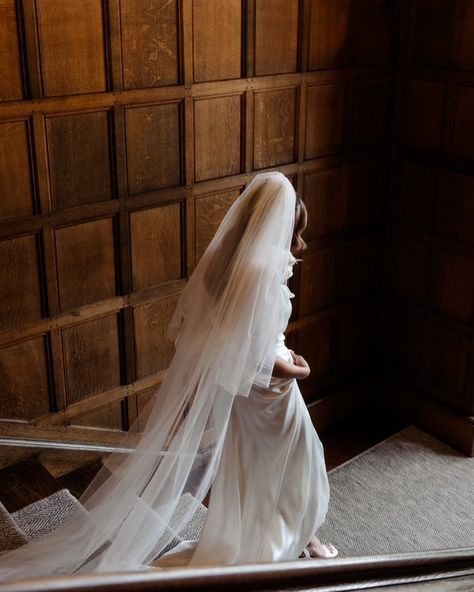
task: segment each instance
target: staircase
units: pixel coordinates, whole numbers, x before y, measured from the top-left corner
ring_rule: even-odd
[[[0,591],[63,590],[162,590],[213,590],[231,589],[252,590],[324,590],[330,589],[364,590],[369,582],[372,590],[375,582],[386,592],[393,588],[386,585],[397,583],[396,592],[418,590],[418,584],[429,591],[448,590],[452,591],[474,589],[474,548],[414,553],[340,558],[325,561],[291,562],[268,566],[263,564],[217,568],[213,569],[160,570],[114,575],[95,574],[88,579],[80,576],[42,579],[26,582],[0,583]],[[74,450],[55,450],[42,443],[42,449],[6,446],[4,442],[0,449],[0,461],[4,467],[0,469],[0,550],[13,549],[42,536],[61,525],[71,513],[81,509],[78,499],[102,465],[101,454]],[[378,411],[366,408],[320,436],[325,449],[326,465],[329,470],[343,463],[403,428],[407,424],[395,418],[385,422]],[[181,533],[186,538],[196,538],[204,521],[206,509],[204,505],[193,520],[191,536]],[[433,579],[433,587],[426,581]],[[405,588],[405,582],[413,582]]]

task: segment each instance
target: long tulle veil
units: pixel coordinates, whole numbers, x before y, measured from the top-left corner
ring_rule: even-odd
[[[129,453],[113,452],[79,499],[81,507],[53,532],[12,551],[0,553],[0,577],[4,580],[65,574],[146,569],[150,562],[165,552],[190,520],[207,494],[216,473],[234,396],[248,396],[252,383],[268,387],[275,358],[275,341],[285,322],[281,309],[280,286],[285,281],[294,222],[295,192],[289,180],[279,171],[257,174],[230,208],[211,243],[184,288],[168,329],[168,334],[175,342],[175,353],[161,386],[123,438],[120,447],[132,449]],[[184,510],[176,511],[184,495],[187,501]]]

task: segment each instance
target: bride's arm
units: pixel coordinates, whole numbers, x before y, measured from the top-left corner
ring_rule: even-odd
[[[299,380],[305,379],[310,374],[310,370],[309,366],[302,356],[297,356],[292,352],[294,363],[290,363],[278,356],[277,357],[273,368],[272,375],[277,378],[295,378]]]

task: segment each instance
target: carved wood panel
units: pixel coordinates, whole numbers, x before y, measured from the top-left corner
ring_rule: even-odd
[[[251,178],[260,170],[282,170],[307,201],[310,215],[307,233],[308,250],[290,285],[297,294],[288,337],[314,367],[305,388],[308,398],[318,397],[320,384],[336,390],[343,374],[350,377],[370,353],[364,349],[370,328],[363,302],[375,293],[377,239],[387,188],[387,169],[394,76],[391,63],[396,24],[389,0],[354,2],[347,0],[95,0],[67,3],[57,0],[23,0],[21,30],[16,1],[0,0],[0,50],[8,52],[8,61],[0,60],[0,299],[0,385],[7,394],[0,417],[28,422],[44,415],[54,425],[56,411],[70,411],[70,425],[126,430],[156,392],[174,350],[166,337],[166,327],[181,290],[228,209]],[[407,121],[416,126],[412,136],[433,147],[441,144],[445,90],[441,83],[406,83]],[[454,151],[467,151],[461,127],[470,122],[468,90],[458,96],[459,131],[450,139]],[[469,312],[464,296],[452,301],[440,290],[437,305],[465,319]],[[457,180],[457,211],[470,211],[467,185]],[[457,45],[460,63],[469,63],[469,40],[463,31]],[[445,226],[446,233],[467,233],[458,218]],[[462,282],[466,271],[461,264],[455,281]],[[430,116],[423,117],[424,102],[430,102]],[[365,32],[363,38],[350,32],[356,27]],[[439,258],[440,282],[446,273]],[[432,126],[435,114],[440,117],[435,132]]]

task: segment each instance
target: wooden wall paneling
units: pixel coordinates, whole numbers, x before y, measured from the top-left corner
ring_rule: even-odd
[[[296,154],[296,159],[299,165],[298,189],[297,190],[302,192],[304,187],[304,175],[300,165],[303,165],[305,158],[306,135],[307,117],[308,85],[306,81],[302,81],[299,87],[299,98],[297,108],[297,127],[298,131],[297,135]]]
[[[453,66],[457,69],[474,71],[474,4],[468,0],[457,2],[457,12],[455,22],[455,35],[453,57]]]
[[[102,0],[83,0],[79,3],[73,2],[65,3],[61,0],[36,0],[38,30],[43,91],[45,97],[103,92],[108,91],[106,66],[105,19]],[[78,56],[83,57],[79,62]]]
[[[354,36],[355,46],[355,64],[360,65],[385,65],[391,63],[394,57],[396,28],[398,14],[396,3],[386,0],[365,0],[361,2],[354,2],[353,5],[356,11],[353,27],[356,32]]]
[[[442,143],[444,120],[444,111],[446,95],[446,87],[441,83],[417,80],[402,79],[401,117],[400,128],[402,142],[419,149],[434,152],[439,151]]]
[[[181,164],[182,142],[181,115],[181,103],[177,102],[152,105],[129,106],[125,108],[125,122],[126,138],[128,191],[133,194],[174,186],[181,185]]]
[[[330,247],[319,249],[313,252],[308,252],[303,256],[304,262],[301,269],[300,300],[299,316],[304,316],[309,315],[315,312],[326,309],[337,302],[340,294],[340,290],[338,284],[338,273],[341,259],[339,247]]]
[[[445,2],[441,0],[415,0],[412,5],[412,11],[409,15],[410,21],[410,35],[408,39],[405,59],[412,65],[438,67],[449,67],[451,63],[456,2]],[[409,18],[407,13],[404,18]]]
[[[166,336],[167,328],[178,299],[178,294],[149,302],[134,308],[135,336],[137,378],[141,378],[147,375],[167,368],[174,351],[174,344]]]
[[[244,157],[241,142],[241,136],[243,123],[243,100],[242,93],[222,96],[194,99],[194,144],[195,182],[242,173],[244,165]]]
[[[41,414],[45,414],[50,411],[49,388],[50,377],[49,376],[46,335],[38,335],[27,340],[19,342],[0,348],[0,386],[2,394],[0,398],[0,417],[21,420],[31,419]]]
[[[379,158],[348,163],[344,168],[344,173],[347,178],[345,195],[347,195],[347,220],[349,226],[364,225],[380,225],[385,208],[385,196],[388,190],[388,171],[387,160]]]
[[[180,54],[179,50],[180,32],[178,4],[177,0],[160,0],[153,2],[149,0],[120,0],[120,23],[122,47],[123,83],[124,89],[148,88],[166,85],[176,85],[180,83]]]
[[[37,211],[36,195],[34,183],[34,177],[32,155],[31,122],[28,118],[21,120],[5,121],[0,123],[0,136],[2,140],[0,144],[0,219],[8,219],[34,215]]]
[[[395,292],[399,296],[420,305],[425,305],[427,300],[430,279],[429,274],[431,251],[430,246],[402,236],[397,236],[393,245],[390,245],[390,249],[388,269],[390,276],[390,290]]]
[[[437,197],[439,190],[440,169],[415,162],[403,161],[401,168],[401,184],[397,207],[396,218],[404,224],[425,231],[433,230],[434,218],[437,208]]]
[[[455,102],[453,113],[453,127],[451,133],[451,138],[449,148],[450,153],[459,158],[465,159],[470,161],[474,160],[474,148],[472,140],[474,129],[474,86],[468,86],[460,85],[456,87]]]
[[[196,265],[211,241],[221,222],[231,205],[240,194],[240,189],[236,188],[214,194],[196,195],[194,199],[195,205],[195,232],[196,254]]]
[[[184,267],[183,262],[184,254],[181,247],[184,221],[182,203],[172,203],[145,210],[131,212],[131,250],[133,289],[139,290],[182,278],[184,274]]]
[[[369,235],[357,239],[344,242],[342,247],[343,251],[342,256],[342,268],[340,276],[340,283],[341,295],[344,300],[360,299],[362,297],[369,299],[371,294],[373,294],[376,287],[376,281],[377,245],[375,236]]]
[[[49,115],[46,119],[48,150],[53,208],[58,209],[83,205],[112,198],[113,194],[113,171],[110,139],[111,131],[110,113],[107,109],[77,113]]]
[[[244,13],[245,17],[243,21],[243,60],[244,62],[243,75],[248,78],[254,77],[256,72],[256,19],[256,0],[244,0],[243,5]]]
[[[296,87],[276,89],[261,91],[255,91],[254,96],[255,105],[254,110],[254,170],[293,162],[296,158],[297,142],[296,130],[297,116],[297,107],[298,93]]]
[[[311,369],[311,373],[308,379],[308,383],[323,385],[329,381],[330,376],[333,363],[333,358],[332,354],[334,334],[334,323],[331,316],[327,316],[319,319],[312,323],[305,326],[298,330],[297,337],[297,350],[307,361]],[[314,347],[314,342],[318,343],[318,348]]]
[[[444,169],[441,173],[441,178],[439,182],[439,197],[438,206],[436,214],[435,226],[437,234],[458,242],[468,244],[474,246],[474,234],[472,230],[472,220],[474,220],[474,175],[467,175]]]
[[[108,65],[108,73],[110,80],[110,90],[117,91],[124,91],[124,77],[123,72],[124,68],[123,61],[122,45],[121,6],[121,0],[108,0],[107,5],[107,28],[109,39],[108,52],[109,56]]]
[[[38,38],[37,32],[38,28],[37,19],[37,11],[36,0],[22,0],[21,7],[21,14],[18,14],[18,18],[21,24],[23,46],[25,51],[24,60],[25,86],[25,98],[32,99],[36,99],[42,97],[42,90],[41,69]]]
[[[297,53],[298,51],[297,60],[297,71],[303,73],[308,71],[309,67],[309,54],[310,32],[310,27],[307,25],[310,23],[311,15],[311,4],[312,0],[300,0],[299,5],[298,34]]]
[[[448,330],[436,322],[429,325],[428,342],[428,364],[427,373],[430,383],[438,387],[432,394],[439,400],[443,401],[463,412],[468,412],[468,402],[465,397],[469,366],[470,340],[467,336]]]
[[[288,73],[297,71],[298,41],[299,0],[256,0],[255,5],[255,76]]]
[[[391,366],[395,366],[398,372],[403,376],[416,373],[421,376],[427,377],[427,353],[428,341],[426,333],[426,324],[424,316],[409,311],[395,306],[384,303],[382,321],[382,343],[386,359]]]
[[[20,47],[18,6],[16,0],[0,0],[0,55],[9,57],[0,61],[0,101],[11,100],[20,100],[24,98],[24,89],[22,57]]]
[[[93,395],[120,385],[121,377],[119,334],[118,318],[116,314],[111,314],[72,326],[62,330],[62,337],[66,386],[66,396],[67,404],[73,403]],[[120,402],[116,402],[103,410],[94,412],[86,418],[73,420],[74,425],[92,425],[122,429],[122,415]]]
[[[343,178],[342,167],[331,167],[331,168],[307,172],[304,176],[304,185],[303,194],[308,211],[308,223],[305,235],[307,242],[335,232],[339,232],[346,228],[348,223],[348,215],[347,192],[343,192]]]
[[[96,220],[88,221],[70,226],[55,228],[55,236],[60,310],[62,311],[115,296],[117,292],[116,287],[114,222],[113,217]]]
[[[48,154],[46,126],[46,121],[44,115],[39,112],[34,112],[32,116],[33,134],[33,138],[32,155],[33,165],[32,169],[35,176],[35,181],[34,185],[37,196],[37,208],[35,213],[48,214],[51,212],[53,207],[52,200]]]
[[[342,81],[308,86],[307,93],[305,158],[309,159],[332,154],[339,152],[343,146],[345,96],[345,85]]]
[[[328,68],[339,68],[347,65],[348,57],[348,40],[349,22],[350,0],[311,0],[309,54],[308,65],[310,70],[316,70]]]
[[[379,79],[372,80],[361,80],[353,81],[352,92],[352,110],[350,130],[350,143],[353,148],[376,148],[383,149],[388,143],[392,118],[392,100],[393,94],[392,79]]]
[[[374,372],[374,356],[373,352],[374,348],[378,347],[378,328],[375,324],[370,301],[352,307],[338,315],[337,319],[339,324],[338,329],[338,333],[336,357],[336,363],[339,371],[361,374],[365,371]]]
[[[0,289],[0,298],[2,305],[0,312],[0,329],[20,326],[29,322],[41,319],[44,314],[44,304],[42,295],[44,279],[41,275],[38,265],[40,255],[40,244],[38,234],[34,233],[0,241],[0,259],[2,263],[2,269]]]
[[[199,82],[237,78],[242,77],[242,0],[194,0],[192,8],[193,12],[193,42],[194,82]]]
[[[465,323],[472,323],[474,319],[474,259],[437,249],[434,255],[437,260],[437,270],[438,268],[437,280],[432,295],[434,307],[443,314],[446,314]]]

